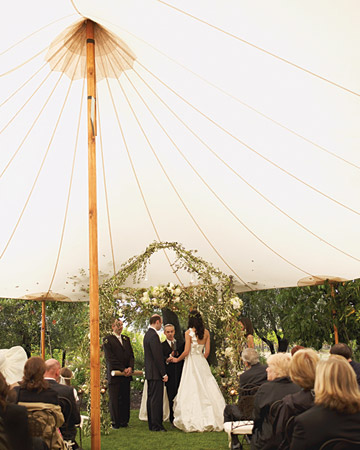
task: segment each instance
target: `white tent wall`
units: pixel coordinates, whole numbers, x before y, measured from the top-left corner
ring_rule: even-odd
[[[143,252],[147,245],[157,238],[136,181],[134,170],[161,241],[178,241],[188,249],[197,249],[199,255],[235,278],[238,290],[294,286],[304,277],[321,275],[349,279],[360,277],[359,137],[360,93],[359,30],[359,5],[357,1],[311,2],[222,1],[172,2],[181,12],[160,1],[74,1],[79,12],[113,32],[123,40],[137,58],[132,69],[108,81],[126,142],[125,147],[106,79],[97,82],[99,115],[97,143],[98,171],[99,268],[103,277],[114,274],[104,190],[102,160],[104,166],[116,270],[130,257]],[[30,133],[26,136],[61,75],[45,66],[31,81],[1,107],[1,130],[31,96],[30,100],[2,133],[0,159],[0,255],[0,297],[16,297],[51,290],[75,300],[86,298],[88,262],[86,90],[81,98],[83,80],[74,80],[57,127],[52,138],[70,81],[64,74]],[[2,74],[12,69],[47,47],[65,27],[80,19],[70,1],[53,3],[37,0],[30,4],[14,1],[3,12],[2,51],[55,20],[72,15],[45,28],[1,55]],[[46,52],[1,79],[1,104],[43,65]],[[144,286],[176,280],[162,252],[152,259]],[[83,108],[67,217],[61,242],[81,104]],[[300,66],[300,69],[254,47],[258,47]],[[185,285],[190,281],[189,274],[180,275]],[[48,73],[49,77],[32,97],[33,93]],[[305,72],[302,67],[326,79]]]

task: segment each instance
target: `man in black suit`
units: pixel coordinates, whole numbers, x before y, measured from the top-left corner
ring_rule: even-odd
[[[174,337],[175,335],[175,329],[174,325],[170,324],[166,324],[164,327],[164,333],[167,339],[163,342],[162,341],[162,346],[165,363],[166,372],[168,376],[168,380],[166,384],[167,393],[168,397],[170,414],[170,421],[172,424],[174,419],[173,410],[173,400],[177,393],[180,381],[184,360],[178,363],[166,362],[170,355],[171,356],[177,357],[183,352],[184,344],[177,348],[177,343]]]
[[[263,365],[259,363],[259,355],[255,349],[251,348],[246,348],[242,353],[241,357],[245,365],[245,372],[241,374],[239,382],[240,388],[243,388],[247,386],[259,386],[266,382],[267,382],[267,373],[266,371],[267,365]],[[241,397],[239,397],[239,405],[226,405],[224,412],[224,422],[229,422],[242,420],[242,412],[240,407]],[[240,449],[241,447],[237,435],[232,435],[231,449]]]
[[[145,368],[145,375],[148,385],[147,409],[148,421],[148,426],[151,431],[166,431],[162,424],[163,418],[163,383],[168,381],[168,377],[166,373],[162,348],[158,332],[161,328],[162,324],[162,319],[160,315],[156,314],[150,318],[150,326],[144,337],[143,346],[144,344]]]
[[[123,326],[123,322],[119,319],[114,319],[112,325],[113,333],[105,337],[103,341],[103,348],[106,360],[109,398],[109,407],[113,429],[117,429],[128,426],[130,415],[130,381],[132,381],[132,374],[134,367],[134,355],[129,337],[122,334]],[[115,370],[124,372],[124,376],[112,376],[111,372]]]
[[[81,420],[79,410],[76,404],[73,388],[67,385],[59,384],[61,367],[59,362],[55,359],[50,359],[45,362],[46,370],[43,377],[46,379],[50,387],[58,393],[59,401],[65,421],[60,430],[65,441],[69,440],[75,443],[73,447],[75,449],[79,448],[75,441],[76,433],[76,425],[79,425]],[[62,401],[62,397],[68,400]]]

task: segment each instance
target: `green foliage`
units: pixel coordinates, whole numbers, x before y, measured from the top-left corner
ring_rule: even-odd
[[[334,323],[336,324],[339,334],[339,341],[352,344],[358,351],[360,343],[360,281],[356,280],[338,284],[333,287],[328,283],[318,286],[295,288],[279,289],[243,294],[244,306],[244,315],[249,316],[259,337],[271,347],[274,343],[269,338],[269,333],[274,332],[278,342],[286,340],[290,343],[320,349],[324,343],[334,343]]]
[[[28,355],[40,353],[41,317],[41,302],[26,300],[0,299],[0,325],[3,332],[0,334],[0,348],[9,348],[16,345],[20,345],[27,351]],[[58,357],[61,363],[61,355],[56,350],[71,352],[75,352],[82,343],[88,320],[88,304],[82,303],[46,302],[46,349],[47,357]]]

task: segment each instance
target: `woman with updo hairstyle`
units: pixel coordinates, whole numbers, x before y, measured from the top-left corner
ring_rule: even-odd
[[[271,449],[277,450],[278,448],[273,431],[273,419],[270,415],[270,409],[273,404],[279,400],[283,399],[287,395],[297,393],[301,388],[295,384],[290,380],[289,375],[291,359],[290,355],[286,353],[278,353],[269,356],[267,360],[268,367],[266,368],[268,382],[262,384],[255,395],[253,415],[254,419],[254,424],[252,432],[251,445],[251,449],[256,449],[260,450]]]
[[[353,446],[348,443],[346,448],[360,448],[360,394],[355,373],[349,363],[341,356],[333,355],[326,361],[320,361],[317,367],[314,387],[315,395],[315,406],[296,417],[294,423],[294,429],[290,446],[291,450],[302,450],[320,448],[323,443],[332,439],[341,438],[359,442]]]
[[[174,426],[186,432],[223,431],[223,411],[225,407],[225,402],[218,385],[212,374],[208,363],[206,359],[210,352],[210,333],[205,327],[200,312],[196,310],[192,310],[189,315],[188,325],[188,329],[185,333],[185,348],[182,354],[177,358],[172,357],[168,359],[168,363],[176,363],[185,359],[177,395],[174,400]]]
[[[289,448],[290,443],[286,438],[286,430],[286,425],[290,417],[298,415],[312,407],[314,404],[314,387],[316,367],[319,361],[319,356],[313,349],[301,349],[295,352],[291,360],[289,371],[291,380],[302,389],[298,392],[285,396],[277,410],[277,414],[274,423],[275,440],[280,444],[278,448],[284,450]]]

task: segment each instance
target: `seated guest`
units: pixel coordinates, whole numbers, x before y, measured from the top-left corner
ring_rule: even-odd
[[[45,363],[40,357],[31,357],[26,361],[24,368],[24,374],[19,386],[14,387],[14,391],[16,392],[16,403],[21,402],[40,402],[58,405],[59,404],[57,392],[51,388],[46,380],[44,380],[44,376],[46,368]]]
[[[19,386],[14,387],[15,397],[13,401],[27,407],[28,412],[28,416],[32,418],[31,423],[37,424],[33,429],[30,425],[30,434],[38,435],[39,428],[42,428],[41,437],[46,443],[50,450],[61,449],[65,448],[63,440],[57,428],[64,423],[64,418],[59,405],[58,395],[56,391],[52,389],[44,378],[45,370],[46,369],[44,361],[39,357],[30,357],[25,364],[23,378]]]
[[[290,366],[290,379],[296,384],[301,387],[301,391],[288,395],[284,397],[281,404],[277,410],[277,414],[273,426],[276,441],[279,443],[279,449],[283,450],[288,449],[290,444],[285,435],[287,422],[292,416],[296,416],[309,409],[314,405],[314,387],[316,367],[319,361],[319,356],[313,349],[304,349],[296,352],[292,358]]]
[[[340,343],[333,345],[330,350],[330,354],[343,356],[343,357],[347,359],[354,371],[356,375],[358,385],[360,386],[360,363],[359,363],[352,361],[352,351],[350,347],[346,344],[344,343]]]
[[[64,417],[64,423],[60,429],[64,440],[74,442],[73,449],[77,449],[79,445],[75,442],[76,432],[76,425],[80,425],[80,413],[76,404],[74,395],[74,391],[72,387],[57,383],[60,379],[60,363],[55,359],[50,359],[45,362],[46,370],[43,378],[48,382],[50,387],[57,392]],[[62,397],[68,400],[67,404],[69,408],[61,401]]]
[[[318,449],[326,441],[337,438],[343,438],[360,442],[360,392],[357,383],[355,373],[343,357],[337,355],[333,355],[326,361],[319,362],[316,371],[315,384],[314,388],[315,394],[315,406],[296,417],[294,421],[294,428],[290,448],[292,450]]]
[[[73,374],[70,368],[66,367],[62,367],[60,371],[60,379],[59,383],[62,384],[66,384],[67,386],[71,386],[71,379],[73,378]],[[80,401],[77,390],[74,387],[73,390],[76,403],[79,409]]]
[[[268,382],[261,385],[255,396],[253,417],[254,421],[251,443],[251,449],[277,449],[279,447],[273,443],[274,438],[273,431],[272,417],[270,417],[270,408],[273,403],[284,398],[287,394],[292,394],[299,391],[300,387],[293,383],[289,377],[289,371],[291,359],[290,354],[279,353],[269,356],[268,360],[267,375]]]
[[[241,357],[245,365],[246,371],[240,375],[239,385],[241,389],[247,386],[259,386],[267,381],[267,365],[263,365],[259,363],[259,354],[254,348],[246,348],[242,353]],[[224,422],[230,422],[244,419],[243,415],[241,397],[240,395],[238,405],[226,405],[224,412]],[[231,436],[231,444],[233,449],[240,448],[240,444],[237,435],[233,434]]]
[[[260,364],[259,359],[259,354],[255,349],[251,348],[246,348],[242,353],[241,357],[244,363],[245,367],[245,372],[240,375],[240,387],[243,387],[247,385],[254,385],[259,386],[267,381],[267,374],[266,370],[268,366]]]
[[[28,420],[27,411],[25,407],[19,405],[8,403],[7,398],[10,388],[1,372],[0,373],[0,448],[8,448],[11,450],[33,450],[33,446],[28,427]]]

